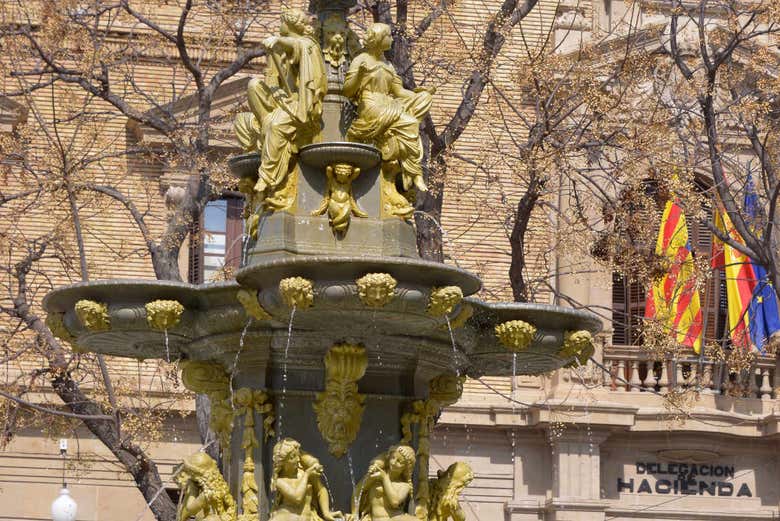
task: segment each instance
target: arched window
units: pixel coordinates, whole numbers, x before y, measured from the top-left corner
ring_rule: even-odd
[[[612,277],[612,321],[613,327],[612,344],[616,346],[633,346],[642,344],[641,331],[648,286],[644,283],[630,280],[622,273],[616,270]],[[716,270],[700,292],[700,299],[704,324],[704,339],[709,340],[722,339],[727,334],[727,308],[725,278],[722,270]],[[711,259],[712,253],[713,236],[706,223],[712,222],[712,209],[708,208],[702,220],[687,218],[688,235],[694,258]],[[699,188],[703,191],[707,188],[703,183],[699,183]]]

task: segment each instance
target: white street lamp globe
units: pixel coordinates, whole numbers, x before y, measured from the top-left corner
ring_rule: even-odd
[[[75,521],[77,513],[77,504],[73,498],[71,497],[67,488],[61,488],[59,495],[53,502],[51,506],[52,517],[52,521]]]

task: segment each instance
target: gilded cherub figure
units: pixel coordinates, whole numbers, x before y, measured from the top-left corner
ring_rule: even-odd
[[[282,12],[279,35],[266,38],[263,43],[268,51],[268,64],[265,81],[253,77],[248,86],[248,101],[252,113],[239,113],[233,126],[239,142],[245,151],[260,151],[261,161],[254,190],[267,207],[278,210],[289,206],[291,200],[288,193],[283,197],[276,193],[287,180],[292,165],[291,160],[301,146],[312,142],[321,130],[322,103],[327,89],[327,79],[325,65],[314,27],[307,15],[298,9],[287,9]]]
[[[271,481],[271,489],[275,498],[272,506],[269,521],[334,521],[344,516],[340,511],[330,511],[329,494],[320,479],[323,469],[318,460],[312,456],[302,451],[299,443],[291,438],[285,438],[276,443],[273,450],[273,473]]]
[[[358,205],[354,198],[352,191],[352,181],[360,175],[360,169],[349,164],[343,163],[338,163],[326,167],[327,185],[326,194],[317,210],[313,211],[311,215],[321,215],[327,211],[332,229],[337,233],[345,233],[349,226],[351,215],[364,218],[369,216]]]
[[[403,88],[401,79],[392,65],[384,57],[384,52],[391,48],[392,42],[390,26],[375,22],[366,32],[364,51],[352,61],[344,83],[343,94],[358,105],[358,115],[348,130],[348,139],[355,141],[373,144],[381,150],[383,161],[383,176],[392,182],[400,171],[403,189],[408,191],[413,186],[422,191],[428,190],[423,178],[422,163],[423,150],[420,137],[419,125],[431,108],[433,89],[418,89],[411,91]],[[405,211],[399,207],[390,211],[401,216]]]
[[[413,494],[412,477],[416,458],[414,449],[407,445],[398,445],[392,447],[385,453],[375,458],[369,466],[367,473],[357,485],[352,500],[353,510],[352,515],[353,521],[419,521],[417,517],[408,513],[409,504]]]

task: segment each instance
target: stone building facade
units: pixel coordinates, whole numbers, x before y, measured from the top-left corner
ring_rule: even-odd
[[[657,364],[612,326],[607,312],[595,364],[538,377],[490,378],[468,381],[462,400],[440,416],[433,438],[432,469],[445,468],[454,460],[467,460],[476,471],[476,479],[464,494],[469,521],[743,520],[780,518],[780,414],[776,393],[778,372],[773,358],[760,358],[744,385],[750,395],[744,399],[726,395],[730,379],[718,363],[692,358]],[[45,520],[60,483],[62,464],[55,441],[37,428],[20,431],[0,457],[0,520]],[[79,430],[70,442],[69,485],[79,505],[81,521],[153,519],[130,479],[86,430]],[[450,260],[478,272],[486,282],[486,298],[508,295],[505,216],[481,213],[478,198],[463,199],[455,188],[445,196],[444,228],[452,239],[447,248]],[[596,31],[613,30],[618,39],[627,8],[621,1],[597,0],[579,2],[542,0],[536,8],[540,35],[551,27],[563,53]],[[208,206],[201,227],[206,235],[183,253],[179,266],[195,281],[205,280],[235,254],[236,222],[241,202],[230,193]],[[534,259],[533,269],[554,279],[557,291],[586,306],[611,310],[626,303],[617,296],[613,274],[594,268],[592,261],[561,256]],[[200,447],[191,400],[181,399],[163,424],[164,440],[153,443],[150,450],[167,480],[177,462]],[[164,213],[164,194],[187,180],[188,173],[163,165],[131,165],[130,173],[160,184],[149,204],[150,212]],[[99,237],[90,245],[96,254],[96,270],[100,277],[152,277],[145,260],[124,258],[121,264],[98,254],[104,241]],[[483,24],[482,12],[499,2],[469,1],[453,5],[451,18],[466,26]],[[227,115],[242,99],[248,77],[241,77],[221,89],[214,107]],[[154,386],[155,375],[139,363],[116,361],[111,367],[119,376],[137,377],[144,386]],[[0,132],[9,132],[24,116],[23,107],[0,97]],[[705,375],[706,388],[693,403],[677,403],[673,399],[692,383],[694,373]],[[463,156],[479,158],[480,135],[467,132],[458,145]],[[459,86],[442,89],[441,115],[453,110]],[[535,222],[531,245],[547,251],[545,222]],[[116,213],[106,212],[104,225],[109,235],[128,224]],[[128,136],[146,133],[146,139],[157,139],[149,129],[131,128]],[[440,29],[444,43],[455,46],[445,26]],[[151,64],[145,74],[153,81],[156,69]],[[539,292],[538,301],[551,301],[549,295]],[[483,186],[490,182],[473,173]],[[169,481],[171,495],[176,495],[175,485]],[[41,402],[51,398],[41,391]]]

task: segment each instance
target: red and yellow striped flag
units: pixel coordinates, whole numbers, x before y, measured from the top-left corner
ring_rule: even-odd
[[[648,292],[645,310],[645,318],[661,321],[669,333],[675,335],[678,343],[693,348],[698,354],[702,341],[702,315],[699,296],[693,274],[694,268],[685,217],[681,207],[676,202],[668,201],[665,207],[656,245],[656,254],[665,258],[668,268],[663,277],[653,283]]]
[[[718,240],[717,237],[713,237],[713,268],[723,269],[726,283],[728,308],[728,325],[733,345],[744,348],[751,348],[749,309],[757,283],[753,265],[749,257],[735,248]],[[717,228],[726,235],[730,236],[734,241],[744,244],[741,237],[734,227],[725,211],[722,209],[716,213],[715,222]]]

